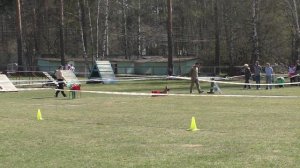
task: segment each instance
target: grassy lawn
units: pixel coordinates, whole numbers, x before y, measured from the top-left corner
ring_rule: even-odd
[[[218,97],[207,96],[201,97],[179,96],[162,96],[158,97],[144,96],[109,95],[93,93],[82,93],[79,99],[58,98],[54,98],[54,90],[39,90],[37,91],[22,91],[11,93],[0,93],[0,167],[101,167],[105,168],[132,167],[178,168],[207,167],[299,167],[300,163],[300,105],[300,98],[264,98]],[[150,93],[151,90],[163,89],[167,84],[171,89],[171,93],[187,94],[189,90],[189,81],[138,81],[136,82],[126,82],[110,85],[97,84],[83,85],[82,90],[99,91],[113,91]],[[290,87],[268,90],[244,90],[239,86],[220,85],[224,94],[243,95],[283,95],[296,96],[300,95],[300,87]],[[193,115],[196,119],[197,125],[200,130],[195,132],[185,131],[189,128]],[[37,109],[41,109],[44,121],[36,121]],[[202,88],[209,91],[209,84],[202,84]]]

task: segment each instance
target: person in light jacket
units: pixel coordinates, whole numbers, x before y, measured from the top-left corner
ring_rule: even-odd
[[[56,90],[55,97],[58,97],[59,92],[61,92],[64,97],[66,97],[66,95],[63,90],[64,88],[64,78],[62,73],[63,67],[64,66],[59,66],[55,73],[55,75],[57,79],[58,84],[58,88],[56,88],[60,90]]]
[[[272,89],[272,81],[273,73],[273,69],[270,65],[270,63],[266,63],[265,71],[266,75],[266,84],[268,84],[266,87],[267,91],[269,89]]]

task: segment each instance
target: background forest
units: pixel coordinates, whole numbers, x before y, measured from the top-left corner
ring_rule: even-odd
[[[296,0],[0,0],[0,62],[1,70],[5,69],[7,64],[16,62],[24,66],[35,66],[37,57],[68,58],[81,58],[86,60],[105,59],[118,56],[129,60],[140,59],[144,56],[169,56],[168,43],[168,6],[171,5],[172,11],[172,28],[171,33],[173,57],[195,57],[201,59],[204,65],[222,66],[227,65],[241,65],[245,63],[252,63],[257,59],[263,63],[268,62],[286,64],[292,63],[299,58],[300,34],[298,12],[300,1]]]

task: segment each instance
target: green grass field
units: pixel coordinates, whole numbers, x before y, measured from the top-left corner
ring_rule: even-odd
[[[111,95],[92,93],[82,93],[81,98],[71,99],[60,97],[54,99],[54,90],[39,90],[37,91],[22,91],[11,93],[0,93],[0,167],[79,167],[101,167],[105,168],[144,167],[167,168],[224,167],[263,167],[300,167],[300,98],[260,98],[197,96],[162,96],[156,97],[142,96]],[[82,90],[100,91],[137,92],[150,93],[151,90],[163,89],[166,84],[171,88],[171,93],[187,94],[189,90],[189,81],[140,81],[138,82],[124,82],[111,85],[95,84],[82,86]],[[300,87],[287,87],[279,89],[265,90],[244,90],[239,86],[221,86],[224,95],[275,95],[296,96],[300,95]],[[194,115],[199,131],[187,131]],[[36,115],[39,108],[44,119],[37,122]],[[202,84],[203,89],[209,91],[209,84]]]

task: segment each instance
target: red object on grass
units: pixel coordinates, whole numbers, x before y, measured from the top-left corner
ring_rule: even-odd
[[[168,94],[166,92],[158,90],[153,90],[152,92],[151,90],[152,96],[152,97],[161,96],[165,96]]]
[[[73,84],[71,88],[71,90],[80,90],[80,85],[76,84]]]
[[[162,92],[158,90],[153,90],[152,93],[157,94],[162,94]]]

